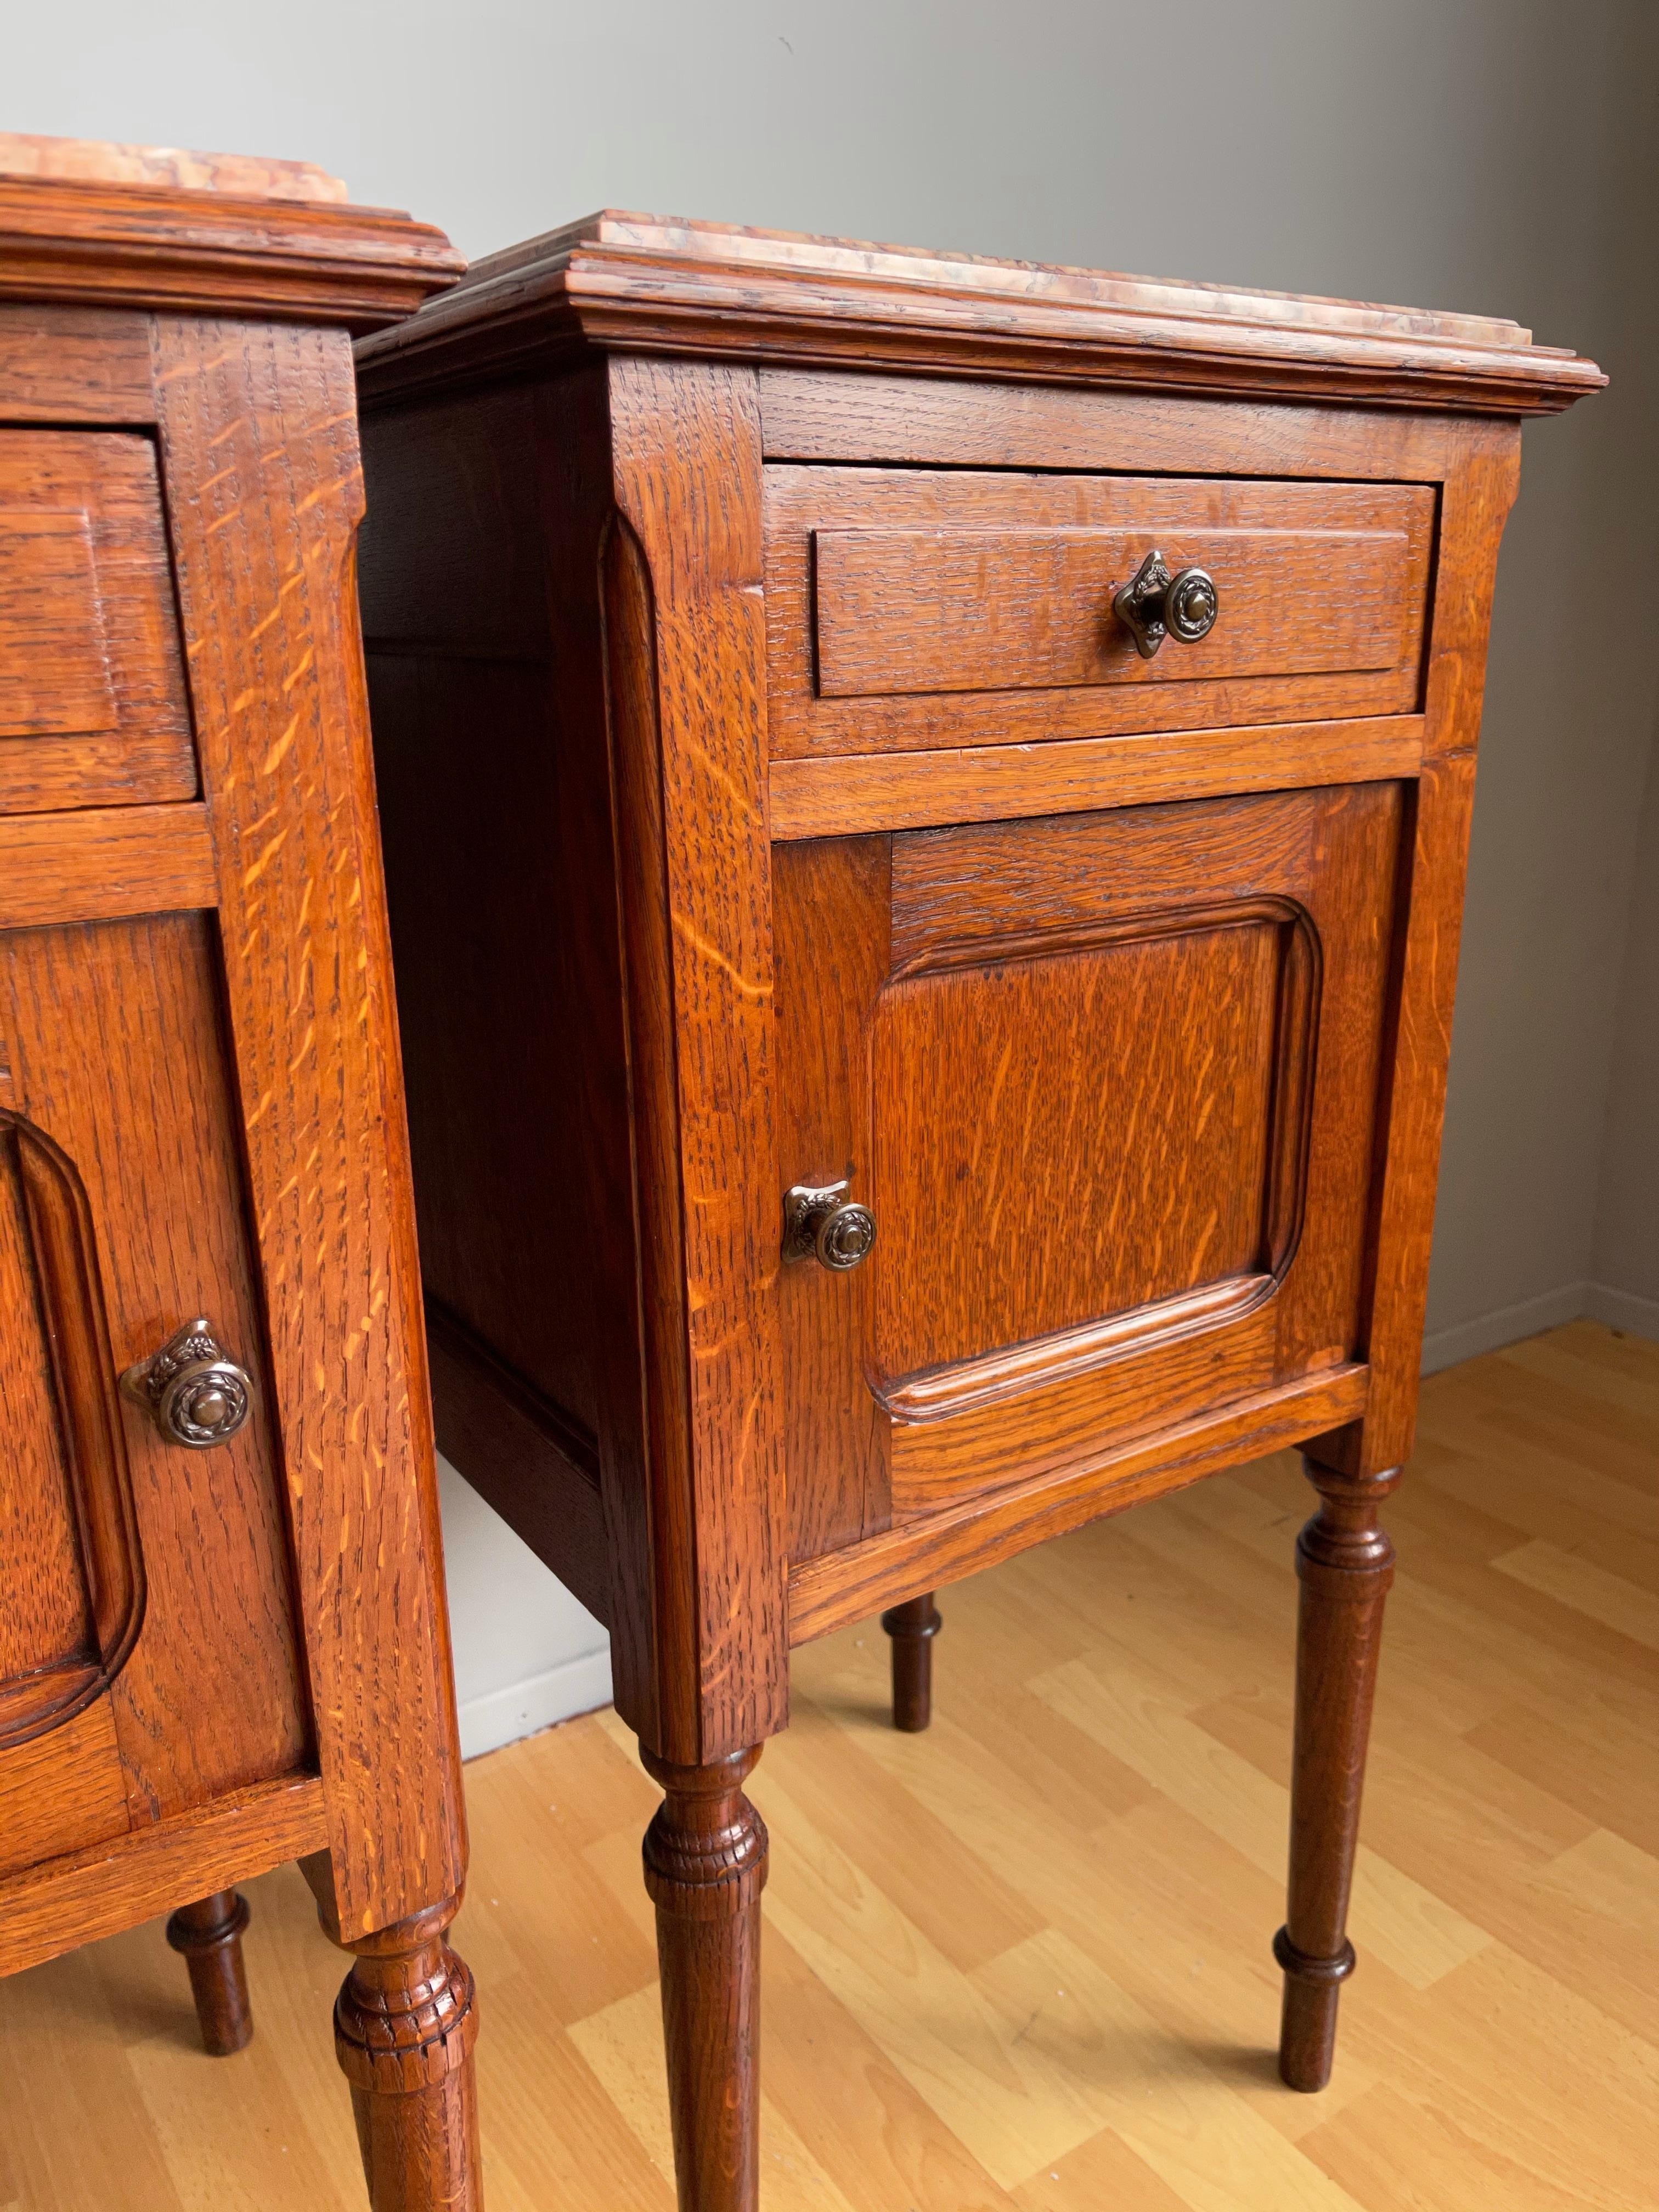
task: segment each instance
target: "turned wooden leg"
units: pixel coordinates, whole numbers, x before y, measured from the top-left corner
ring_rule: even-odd
[[[237,1891],[227,1889],[177,1910],[169,1918],[166,1930],[167,1942],[185,1959],[204,2048],[210,2055],[230,2055],[244,2048],[252,2038],[252,2022],[240,1939],[251,1917],[247,1902]]]
[[[347,1945],[357,1956],[334,2008],[337,2056],[351,2087],[357,2131],[374,2212],[483,2212],[473,2056],[477,2017],[472,1974],[443,1938],[460,1901],[452,1899]]]
[[[758,2198],[758,2069],[760,1894],[767,1876],[766,1828],[741,1787],[760,1757],[757,1747],[705,1766],[679,1767],[642,1753],[645,1766],[667,1793],[646,1833],[643,1848],[646,1885],[655,1905],[670,2100],[680,2212],[756,2212]]]
[[[1304,1455],[1307,1474],[1322,1497],[1320,1510],[1300,1534],[1296,1557],[1301,1582],[1287,1923],[1274,1939],[1274,1954],[1285,1974],[1279,2063],[1282,2078],[1293,2089],[1315,2092],[1328,2081],[1332,2066],[1340,1984],[1352,1971],[1356,1958],[1346,1935],[1384,1601],[1393,1576],[1394,1548],[1376,1519],[1382,1501],[1398,1481],[1398,1468],[1370,1477],[1345,1476]]]
[[[926,1730],[931,1720],[932,1643],[943,1624],[931,1592],[884,1612],[880,1622],[892,1643],[893,1719],[896,1729],[907,1733]]]

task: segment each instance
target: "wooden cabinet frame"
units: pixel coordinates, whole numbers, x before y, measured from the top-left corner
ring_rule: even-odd
[[[1516,488],[1521,416],[1565,407],[1601,375],[1505,323],[988,263],[608,213],[481,263],[455,293],[358,349],[370,498],[362,586],[442,1440],[465,1474],[611,1626],[617,1703],[666,1794],[645,1847],[659,1919],[682,2206],[732,2212],[755,2201],[754,1973],[765,1837],[741,1784],[787,1710],[788,1646],[887,1607],[907,1725],[924,1716],[933,1588],[1052,1534],[1286,1443],[1303,1443],[1322,1504],[1303,1539],[1304,1655],[1282,2064],[1301,2087],[1328,2071],[1376,1626],[1391,1555],[1376,1514],[1411,1443],[1480,694],[1498,540]],[[1208,904],[1283,933],[1277,1068],[1250,1080],[1300,1104],[1269,1117],[1261,1234],[1223,1280],[1174,1270],[1188,1327],[1091,1398],[1124,1317],[1061,1297],[1040,1310],[1094,1338],[1032,1347],[1012,1298],[923,1373],[885,1371],[872,1345],[904,1340],[915,1289],[789,1277],[781,1249],[784,1188],[872,1173],[872,1042],[895,992],[1040,845],[1127,809],[1169,812],[1168,859],[1116,917],[1152,935]],[[1088,628],[1092,568],[1127,514],[1250,520],[1308,527],[1294,556],[1260,534],[1204,541],[1276,575],[1318,574],[1314,521],[1395,532],[1398,557],[1343,538],[1343,574],[1405,600],[1344,627],[1298,604],[1278,660],[1261,587],[1240,592],[1253,627],[1202,684],[1122,680]],[[1182,829],[1278,810],[1313,844],[1255,871],[1180,866]],[[1326,969],[1364,940],[1370,982],[1329,1001],[1325,1074],[1311,1073],[1322,927]],[[841,544],[814,603],[813,534],[917,518],[944,538]],[[957,678],[949,642],[983,573],[995,630]],[[1260,1337],[1225,1373],[1181,1362],[1233,1318]],[[1010,899],[998,925],[1010,958],[1048,924]],[[946,611],[918,599],[932,560]],[[1065,1420],[1042,1393],[1078,1384]]]
[[[59,1419],[82,1485],[102,1477],[102,1512],[80,1514],[100,1647],[88,1722],[8,1749],[0,1784],[62,1806],[50,1844],[0,1876],[0,1970],[9,1972],[175,1906],[169,1937],[188,1957],[209,2049],[235,2049],[248,2033],[234,1880],[301,1859],[331,1935],[359,1954],[334,2014],[376,2212],[478,2203],[471,1976],[442,1940],[460,1899],[466,1852],[404,1109],[354,581],[362,501],[350,337],[410,311],[460,265],[442,236],[397,216],[349,208],[330,180],[278,165],[0,138],[0,489],[62,507],[79,481],[115,490],[100,568],[45,562],[19,538],[27,591],[9,600],[10,643],[52,678],[51,714],[18,690],[0,811],[0,1116],[31,1174],[54,1158],[31,1117],[76,1129],[34,1241],[58,1298],[40,1325],[53,1345]],[[191,1321],[185,1297],[215,1269],[252,1418],[208,1459],[157,1427],[117,1379]],[[95,1290],[142,1274],[132,1253],[171,1240],[189,1263],[155,1312],[136,1294],[107,1322]],[[127,596],[95,667],[99,579]],[[102,1771],[117,1778],[113,1811],[76,1798]],[[33,1477],[15,1434],[1,1479],[21,1491]],[[136,1528],[122,1438],[145,1474]],[[79,1294],[64,1279],[77,1222]]]

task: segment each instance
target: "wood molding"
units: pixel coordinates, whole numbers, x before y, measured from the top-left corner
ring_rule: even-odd
[[[20,1213],[27,1227],[41,1334],[52,1377],[61,1463],[74,1505],[73,1526],[87,1596],[88,1642],[76,1656],[85,1662],[18,1674],[0,1686],[0,1749],[29,1741],[71,1720],[109,1686],[132,1651],[144,1618],[146,1580],[91,1208],[78,1171],[64,1148],[21,1115],[0,1109],[0,1161],[15,1179]]]
[[[211,908],[219,902],[216,861],[206,805],[199,803],[85,809],[75,811],[0,817],[0,929],[105,920]]]
[[[326,1842],[327,1820],[321,1781],[311,1775],[262,1782],[190,1810],[0,1879],[0,1973],[11,1974],[173,1908],[180,1900],[205,1895],[320,1848]]]
[[[0,299],[301,320],[366,332],[410,313],[425,298],[453,283],[465,264],[442,233],[398,212],[338,205],[326,201],[247,197],[175,187],[0,174]]]
[[[0,301],[0,422],[25,424],[143,426],[155,419],[148,318],[119,309],[70,306],[39,307]]]
[[[479,262],[450,298],[363,352],[364,390],[370,398],[475,370],[483,357],[496,368],[546,363],[587,346],[759,362],[887,365],[983,376],[1053,379],[1515,413],[1556,412],[1606,380],[1596,367],[1561,349],[1537,346],[1513,323],[952,256],[607,211]]]
[[[939,1419],[1080,1377],[1100,1366],[1243,1318],[1273,1296],[1296,1253],[1304,1203],[1322,965],[1319,933],[1305,907],[1293,898],[1265,894],[1209,904],[1178,905],[1025,936],[983,935],[969,940],[933,943],[893,966],[887,986],[948,969],[990,968],[1172,937],[1267,925],[1280,933],[1277,1033],[1264,1147],[1268,1170],[1262,1203],[1262,1243],[1255,1272],[1229,1276],[1143,1306],[1109,1314],[1054,1335],[1028,1340],[945,1368],[889,1378],[873,1371],[866,1376],[873,1397],[891,1416],[905,1424]]]
[[[1060,1476],[1042,1476],[901,1525],[861,1541],[792,1566],[789,1576],[790,1642],[800,1644],[1013,1556],[1024,1549],[1135,1503],[1358,1418],[1364,1411],[1370,1376],[1363,1365],[1349,1364],[1245,1399],[1199,1420],[1136,1439]]]
[[[1424,722],[1420,714],[946,749],[772,760],[768,772],[771,835],[777,841],[1015,818],[1067,811],[1413,776],[1422,763]]]

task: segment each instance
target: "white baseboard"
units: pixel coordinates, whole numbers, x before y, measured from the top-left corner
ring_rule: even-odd
[[[1598,1283],[1586,1285],[1585,1309],[1588,1316],[1610,1328],[1659,1344],[1659,1300],[1642,1297]]]
[[[1424,1337],[1421,1370],[1427,1375],[1579,1318],[1588,1311],[1591,1285],[1581,1282],[1565,1285],[1534,1297],[1433,1332]]]
[[[568,1661],[520,1682],[461,1704],[459,1711],[460,1745],[463,1759],[473,1758],[610,1702],[612,1693],[609,1647]]]

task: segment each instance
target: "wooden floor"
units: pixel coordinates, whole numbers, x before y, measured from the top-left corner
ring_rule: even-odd
[[[765,1968],[767,2212],[1650,2212],[1659,2198],[1659,1349],[1580,1323],[1438,1376],[1426,1386],[1420,1451],[1389,1514],[1402,1564],[1389,1607],[1352,1931],[1359,1953],[1331,2089],[1302,2099],[1278,2086],[1272,2059],[1290,1733],[1293,1534],[1311,1495],[1285,1457],[1061,1540],[947,1595],[933,1732],[904,1739],[885,1724],[885,1640],[872,1624],[797,1655],[793,1729],[768,1750],[752,1790],[773,1836]],[[248,1956],[258,2031],[249,2052],[216,2063],[196,2049],[182,1970],[154,1925],[22,1976],[9,1991],[0,2070],[0,2204],[40,2212],[362,2211],[346,2094],[331,2056],[328,2010],[341,1971],[294,1869],[254,1882]],[[672,2212],[653,1948],[637,1847],[655,1796],[608,1714],[557,1729],[469,1767],[475,1877],[459,1934],[487,2006],[480,2051],[489,2212]]]

